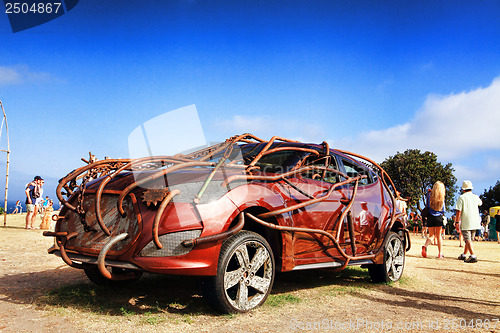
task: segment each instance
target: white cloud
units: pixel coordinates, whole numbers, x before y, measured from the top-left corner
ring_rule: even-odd
[[[412,116],[412,109],[408,111],[409,121],[385,129],[362,132],[347,138],[331,138],[335,133],[328,129],[326,125],[314,119],[291,119],[275,116],[251,116],[235,115],[229,119],[217,121],[218,134],[228,137],[237,133],[250,132],[264,139],[277,135],[305,142],[319,143],[326,139],[332,148],[338,148],[362,154],[375,161],[381,162],[388,157],[410,149],[418,149],[435,153],[441,163],[452,163],[459,183],[467,178],[477,183],[479,189],[494,185],[500,174],[500,76],[488,86],[469,91],[444,95],[429,95],[422,107]]]
[[[500,152],[497,157],[488,157],[483,160],[478,161],[474,161],[473,165],[467,165],[464,163],[454,163],[453,166],[455,170],[455,176],[459,179],[473,179],[479,181],[483,181],[500,180]]]
[[[8,67],[0,66],[0,85],[16,84],[22,82],[21,75],[18,71],[11,67]]]
[[[28,66],[24,65],[19,65],[15,66],[0,66],[0,86],[19,84],[29,82],[41,82],[46,81],[52,79],[51,74],[43,72],[36,72],[31,70]]]
[[[337,141],[334,146],[342,146],[367,155],[376,160],[382,160],[391,155],[412,148],[431,151],[437,154],[441,160],[449,160],[458,159],[476,151],[492,150],[500,150],[500,78],[496,78],[489,87],[444,96],[430,95],[422,107],[410,121],[382,130],[377,130],[361,133],[357,137]]]

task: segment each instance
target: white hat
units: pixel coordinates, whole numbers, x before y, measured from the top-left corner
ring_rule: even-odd
[[[464,180],[462,186],[462,190],[472,190],[473,188],[471,181],[467,180]]]

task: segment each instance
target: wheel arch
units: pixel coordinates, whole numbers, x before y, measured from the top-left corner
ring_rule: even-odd
[[[411,246],[411,241],[409,233],[405,226],[404,222],[398,219],[394,223],[390,231],[391,231],[399,235],[400,238],[402,239],[405,246],[405,250],[406,252],[410,250]]]
[[[247,217],[245,217],[245,223],[242,230],[252,231],[258,234],[264,238],[269,244],[273,252],[274,259],[277,271],[280,271],[282,266],[283,246],[283,237],[281,232],[264,226],[258,223]],[[270,212],[267,208],[260,206],[250,206],[252,207],[247,207],[242,210],[244,214],[248,213],[257,216],[263,213]],[[278,220],[274,217],[265,219],[270,223],[278,225]],[[234,227],[238,222],[238,217],[235,217],[228,227],[230,228]]]

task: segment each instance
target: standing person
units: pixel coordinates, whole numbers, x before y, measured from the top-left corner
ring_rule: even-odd
[[[483,235],[485,240],[489,240],[489,232],[490,216],[488,212],[489,211],[483,211],[482,225],[484,226],[484,235]]]
[[[463,253],[457,258],[460,260],[464,260],[468,263],[473,263],[477,262],[477,258],[474,252],[472,244],[474,230],[479,229],[480,225],[479,207],[482,203],[481,199],[476,195],[471,192],[473,188],[472,183],[467,180],[463,182],[462,187],[463,194],[458,199],[456,205],[456,221],[461,221],[461,229],[465,244]],[[470,253],[470,257],[466,258],[467,253]]]
[[[496,223],[495,228],[497,236],[497,241],[499,245],[500,243],[500,213],[500,209],[498,209],[495,216]]]
[[[429,231],[429,237],[427,238],[424,246],[422,246],[422,255],[424,258],[427,257],[427,246],[433,243],[432,242],[431,238],[437,242],[438,250],[438,254],[437,258],[444,258],[442,251],[442,243],[441,232],[443,225],[444,218],[445,196],[445,187],[443,183],[438,180],[433,186],[431,192],[427,194],[426,201],[426,205],[428,212],[427,220],[427,224]]]
[[[428,211],[427,206],[424,205],[424,207],[421,212],[422,222],[422,238],[427,238],[428,232],[428,227],[427,223]],[[431,189],[427,189],[426,200],[429,195],[430,195]]]
[[[396,191],[396,196],[397,194],[396,201],[396,205],[400,211],[400,212],[404,214],[403,216],[403,220],[405,223],[406,225],[407,219],[407,204],[406,201],[408,200],[403,198],[399,195],[402,194],[398,191]]]
[[[36,176],[33,181],[28,184],[25,191],[26,197],[26,205],[27,209],[26,222],[26,229],[33,229],[33,224],[35,220],[36,214],[35,207],[36,209],[36,201],[40,196],[40,185],[43,180],[40,176]]]
[[[461,247],[463,246],[462,243],[463,236],[460,229],[460,222],[457,220],[456,219],[454,215],[452,218],[455,222],[454,221],[454,226],[459,239],[459,247]]]
[[[42,213],[42,205],[44,200],[43,197],[43,190],[44,180],[40,178],[38,181],[38,197],[36,198],[34,212],[32,219],[33,220],[31,224],[33,226],[34,223],[36,219],[37,215]],[[43,215],[41,217],[43,220]]]
[[[18,201],[17,199],[15,210],[14,209],[13,214],[21,214],[22,212],[22,206],[19,199]]]
[[[48,195],[47,197],[46,195],[44,202],[43,200],[42,209],[42,213],[45,213],[46,208],[48,207],[49,201],[50,200]]]

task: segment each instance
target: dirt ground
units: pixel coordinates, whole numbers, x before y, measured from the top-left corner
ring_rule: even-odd
[[[429,247],[429,258],[421,258],[420,251],[424,240],[420,235],[412,237],[412,249],[407,253],[405,271],[401,280],[391,284],[372,284],[364,270],[349,269],[340,273],[324,270],[305,271],[277,274],[272,294],[264,306],[250,313],[233,315],[217,315],[205,304],[198,291],[196,278],[168,277],[145,274],[134,287],[118,291],[103,291],[90,284],[82,271],[68,267],[57,257],[47,254],[46,249],[52,245],[52,239],[43,237],[41,230],[24,230],[22,216],[8,216],[7,227],[0,227],[0,332],[241,332],[318,331],[361,332],[384,331],[434,332],[447,331],[463,332],[476,331],[500,332],[500,243],[487,241],[473,243],[480,262],[470,265],[456,259],[462,250],[456,240],[445,240],[443,250],[446,259],[436,259],[437,247]]]

